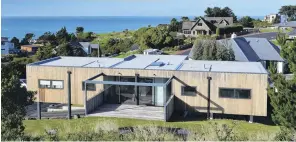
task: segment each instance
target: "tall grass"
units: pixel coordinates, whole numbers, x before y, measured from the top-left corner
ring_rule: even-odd
[[[143,125],[137,125],[133,126],[129,133],[121,133],[117,121],[107,119],[98,121],[90,127],[89,126],[85,127],[87,121],[80,121],[79,124],[72,126],[66,123],[58,128],[50,127],[51,126],[45,127],[44,134],[37,136],[32,136],[31,140],[39,140],[62,141],[66,140],[77,141],[139,141],[261,141],[284,140],[290,140],[293,133],[288,133],[288,131],[281,132],[277,133],[272,133],[263,131],[258,133],[248,133],[239,131],[240,123],[233,121],[230,123],[218,123],[214,121],[208,122],[208,125],[202,125],[198,129],[193,127],[187,129],[188,133],[186,137],[178,135],[169,131],[161,128],[157,124],[150,123]],[[289,134],[288,139],[284,136]],[[165,124],[163,127],[167,127]]]

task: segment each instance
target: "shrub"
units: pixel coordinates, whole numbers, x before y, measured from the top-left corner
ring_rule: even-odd
[[[241,26],[227,26],[222,28],[218,28],[216,29],[216,33],[218,36],[217,31],[219,31],[219,35],[228,34],[237,33],[243,31],[243,27]]]
[[[149,125],[151,126],[138,126],[134,128],[134,132],[129,134],[124,135],[122,136],[122,140],[127,141],[180,141],[182,140],[183,142],[182,138],[175,136],[171,133],[165,130],[153,125]]]
[[[96,132],[104,131],[108,132],[113,131],[118,131],[119,127],[118,126],[115,122],[110,120],[105,120],[107,121],[99,121],[96,126],[95,129]]]
[[[296,131],[294,130],[289,129],[282,127],[279,133],[277,133],[274,139],[276,141],[295,141],[296,139]]]

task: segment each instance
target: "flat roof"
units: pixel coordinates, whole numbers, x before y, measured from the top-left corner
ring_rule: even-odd
[[[241,73],[258,73],[267,74],[267,72],[260,62],[245,62],[225,61],[214,61],[196,60],[185,60],[182,65],[179,69],[179,70],[188,71],[202,71],[221,72]]]
[[[123,59],[117,58],[106,58],[88,57],[70,57],[62,56],[60,57],[52,58],[52,60],[50,60],[42,62],[42,60],[39,64],[37,61],[36,65],[45,66],[58,66],[75,67],[110,67],[115,64],[121,61],[123,61]]]
[[[126,61],[114,67],[117,68],[121,68],[140,69],[146,69],[165,70],[175,70],[186,58],[187,60],[187,56],[181,55],[148,55],[136,54],[134,58],[132,60]]]
[[[148,55],[137,54],[124,58],[114,58],[100,57],[102,58],[94,57],[68,57],[62,56],[48,59],[30,64],[28,65],[45,66],[50,66],[73,67],[82,67],[105,68],[128,69],[137,69],[160,70],[170,70],[191,71],[222,72],[245,73],[254,73],[267,74],[267,72],[260,62],[246,62],[224,61],[216,61],[194,60],[188,60],[187,61],[188,57],[184,55]]]

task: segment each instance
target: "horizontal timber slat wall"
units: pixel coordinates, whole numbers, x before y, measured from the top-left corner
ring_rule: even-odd
[[[72,83],[71,81],[72,89],[72,104],[84,104],[84,93],[82,89],[82,81],[101,73],[111,76],[119,76],[119,72],[123,76],[133,76],[137,73],[142,77],[160,77],[169,78],[175,75],[175,77],[172,81],[172,93],[175,94],[175,110],[183,110],[189,107],[198,111],[203,112],[207,112],[207,77],[212,76],[211,87],[211,111],[215,113],[236,114],[245,115],[266,116],[267,112],[267,74],[256,74],[234,73],[206,72],[182,71],[154,70],[115,69],[101,68],[62,67],[46,66],[33,66],[27,65],[27,85],[29,90],[38,91],[38,79],[64,80],[64,89],[45,89],[44,94],[45,92],[44,102],[63,103],[67,103],[67,72],[68,70],[72,71]],[[251,99],[237,99],[219,98],[219,87],[226,88],[240,88],[251,89]],[[184,96],[183,97],[181,87],[185,85],[196,86],[197,90],[196,96]],[[88,99],[101,92],[95,91],[88,91]],[[96,90],[103,90],[103,85],[97,83]],[[102,76],[95,80],[102,80]]]

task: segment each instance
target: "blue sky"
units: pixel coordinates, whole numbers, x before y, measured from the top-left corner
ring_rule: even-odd
[[[277,13],[279,8],[283,5],[296,5],[296,0],[2,0],[1,5],[2,3],[1,11],[3,16],[200,16],[204,15],[204,10],[208,7],[215,7],[213,6],[223,7],[227,6],[234,10],[236,15],[241,16],[249,15],[250,16],[263,16],[272,13]]]

